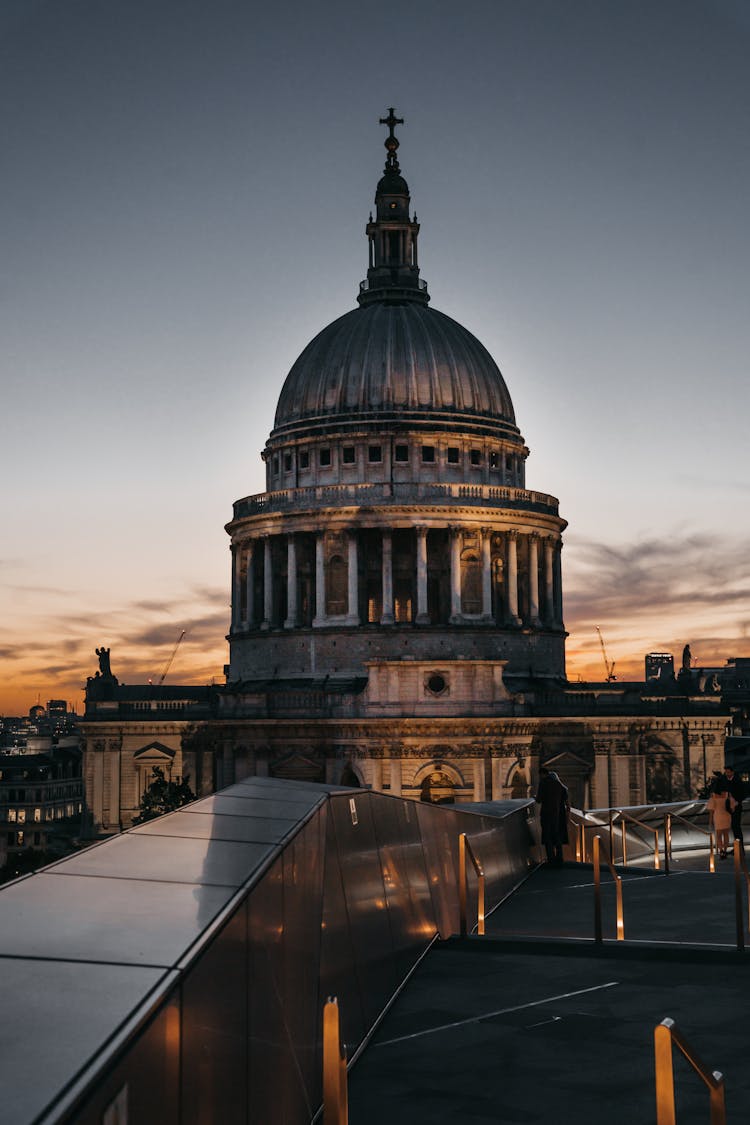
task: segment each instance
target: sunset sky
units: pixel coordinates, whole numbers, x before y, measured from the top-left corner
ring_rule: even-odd
[[[596,624],[621,675],[641,676],[646,651],[691,649],[700,665],[750,653],[748,299],[750,276],[750,7],[745,0],[386,0],[376,5],[293,0],[4,0],[0,6],[0,145],[3,165],[0,252],[0,383],[2,391],[0,546],[0,714],[24,714],[37,698],[63,697],[81,709],[84,680],[97,669],[94,648],[105,643],[120,681],[158,680],[182,628],[187,631],[167,682],[222,682],[229,617],[229,541],[223,529],[235,499],[263,489],[262,450],[285,374],[319,328],[352,307],[368,261],[364,229],[385,154],[379,117],[393,104],[404,119],[399,156],[421,226],[420,265],[436,307],[466,325],[491,350],[505,377],[528,446],[527,486],[556,495],[568,524],[563,555],[569,677],[603,675]]]

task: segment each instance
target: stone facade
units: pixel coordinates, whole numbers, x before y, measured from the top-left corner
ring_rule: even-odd
[[[87,791],[97,824],[110,831],[129,823],[154,763],[196,777],[203,792],[255,774],[370,786],[424,801],[473,801],[528,796],[544,762],[559,770],[578,806],[628,805],[693,796],[723,760],[723,739],[728,716],[720,698],[681,682],[667,699],[648,695],[648,685],[571,685],[566,682],[561,550],[565,524],[553,495],[525,489],[526,448],[501,371],[482,344],[463,327],[433,308],[418,266],[418,225],[397,159],[396,119],[390,112],[386,165],[366,229],[369,266],[354,309],[323,329],[300,354],[282,388],[272,430],[265,446],[266,492],[236,500],[227,530],[231,541],[231,617],[226,685],[168,715],[150,688],[127,690],[91,681],[85,722]]]

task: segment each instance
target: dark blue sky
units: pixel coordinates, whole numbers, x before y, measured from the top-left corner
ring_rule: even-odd
[[[750,487],[746,456],[750,161],[748,134],[750,10],[744,0],[495,0],[458,5],[437,1],[257,5],[230,0],[4,0],[0,12],[0,113],[3,166],[0,272],[0,369],[4,407],[0,571],[6,678],[22,703],[30,692],[70,692],[93,663],[93,645],[107,640],[134,677],[153,673],[183,626],[189,630],[175,676],[221,674],[228,589],[227,521],[233,499],[264,487],[259,458],[285,373],[310,336],[353,304],[367,262],[364,226],[384,157],[379,116],[392,104],[405,119],[400,157],[422,227],[419,259],[436,307],[466,324],[491,349],[507,380],[530,454],[528,485],[558,495],[570,524],[565,555],[571,654],[597,650],[593,622],[602,624],[621,658],[690,640],[698,657],[730,656],[746,645],[750,581],[744,516]]]

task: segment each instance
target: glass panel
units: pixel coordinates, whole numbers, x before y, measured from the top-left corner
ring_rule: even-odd
[[[1,898],[0,955],[109,961],[125,964],[174,965],[235,892],[233,888],[149,881],[96,878],[58,874],[58,867],[3,889]]]
[[[243,907],[215,938],[205,953],[189,971],[182,990],[183,1013],[182,1026],[182,1124],[220,1121],[224,1125],[246,1122],[248,1097],[246,1056],[247,1042],[247,914]]]
[[[127,1105],[127,1120],[131,1122],[157,1122],[161,1125],[175,1125],[189,1119],[179,1114],[180,1007],[176,992],[134,1040],[126,1054],[110,1071],[106,1072],[94,1094],[81,1108],[76,1110],[74,1119],[77,1125],[101,1125],[106,1111],[118,1098]]]

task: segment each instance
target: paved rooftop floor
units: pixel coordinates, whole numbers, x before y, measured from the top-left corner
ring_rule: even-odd
[[[750,1008],[750,953],[740,954],[733,948],[735,929],[731,861],[715,875],[684,869],[672,875],[629,870],[624,887],[626,941],[593,945],[592,869],[570,865],[558,871],[540,867],[488,920],[488,936],[438,943],[423,960],[350,1074],[350,1125],[476,1124],[533,1125],[554,1121],[616,1125],[655,1122],[653,1029],[669,1015],[708,1066],[725,1074],[728,1123],[737,1125],[750,1119],[750,1038],[747,1031]],[[708,1124],[708,1090],[675,1050],[678,1125]],[[605,890],[605,917],[615,918],[612,888]]]

